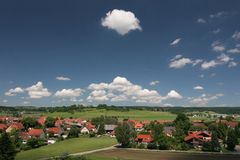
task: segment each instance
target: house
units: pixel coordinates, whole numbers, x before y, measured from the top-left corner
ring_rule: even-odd
[[[146,144],[153,142],[153,139],[151,135],[149,134],[138,134],[135,140],[136,142]]]
[[[0,131],[4,131],[8,128],[6,124],[0,124]]]
[[[185,142],[190,144],[197,148],[203,146],[201,145],[205,142],[211,141],[211,135],[212,137],[211,133],[210,133],[206,131],[191,131],[193,132],[189,132],[189,133],[184,139]]]
[[[89,134],[90,132],[88,128],[87,127],[83,127],[80,132],[82,133],[80,134]]]
[[[45,134],[43,130],[44,129],[31,129],[28,131],[28,135],[32,138],[35,137],[33,138],[38,138],[42,139],[45,138]]]
[[[21,132],[19,136],[20,136],[20,140],[21,139],[23,144],[26,144],[27,142],[30,137],[29,138],[28,132]]]
[[[47,118],[46,116],[42,116],[38,119],[38,123],[42,126],[44,126]]]
[[[86,128],[91,132],[96,132],[97,131],[96,126],[88,122],[86,123],[85,124]]]
[[[60,128],[62,126],[63,122],[64,121],[59,119],[55,121],[55,127],[59,127]]]
[[[144,125],[142,123],[138,122],[136,124],[135,122],[134,129],[138,132],[145,130],[144,129],[144,127],[143,129]]]
[[[53,128],[48,128],[47,131],[48,134],[51,134],[55,137],[60,137],[62,133],[62,129],[57,127],[51,127]]]
[[[172,126],[166,126],[163,128],[163,132],[166,136],[171,137],[173,137],[173,134],[176,130],[176,128]]]
[[[14,131],[14,129],[18,131],[23,129],[24,127],[22,123],[12,123],[6,130],[7,133],[10,133],[13,129]]]
[[[238,127],[238,123],[240,122],[234,121],[228,121],[230,122],[226,122],[226,124],[229,128],[233,128],[234,129],[237,125]]]
[[[104,125],[104,129],[106,132],[107,133],[112,133],[110,132],[114,131],[114,129],[118,126],[116,125]]]

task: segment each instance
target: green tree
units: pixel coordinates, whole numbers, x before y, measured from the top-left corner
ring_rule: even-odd
[[[119,143],[121,143],[121,145],[123,148],[130,147],[131,145],[134,141],[136,136],[136,132],[135,131],[131,126],[130,124],[126,123],[121,123],[123,124],[119,124],[118,127],[115,128],[116,138]]]
[[[214,130],[212,133],[211,142],[211,151],[216,152],[220,152],[221,148],[218,138],[217,134]]]
[[[1,136],[0,134],[0,159],[3,160],[14,160],[16,153],[15,146],[11,140],[9,135],[5,132],[4,133],[3,132]]]
[[[31,148],[38,148],[40,144],[39,145],[39,140],[36,138],[30,138],[29,140],[28,138],[27,145],[28,146]]]
[[[188,134],[189,128],[190,130],[191,124],[190,119],[184,114],[183,113],[179,113],[174,121],[174,123],[176,127],[177,128],[182,129],[185,135]]]
[[[228,150],[233,151],[235,150],[235,146],[237,145],[238,141],[237,137],[234,130],[232,129],[231,128],[228,132],[227,141],[226,140],[227,148]]]
[[[79,137],[80,129],[78,127],[74,126],[72,126],[69,132],[68,137],[69,138],[74,138]]]
[[[24,119],[23,117],[22,124],[24,125],[25,129],[32,128],[36,128],[34,127],[38,126],[38,123],[36,119],[32,117],[25,117]]]
[[[54,127],[55,125],[55,123],[56,119],[52,117],[47,117],[47,118],[45,122],[45,126],[48,128]]]

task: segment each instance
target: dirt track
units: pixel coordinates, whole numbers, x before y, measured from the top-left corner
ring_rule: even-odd
[[[96,155],[105,157],[120,158],[122,158],[132,160],[240,160],[240,155],[235,155],[215,154],[195,153],[184,153],[164,152],[159,152],[139,150],[132,150],[118,149],[115,149],[111,150],[101,151],[93,154]]]

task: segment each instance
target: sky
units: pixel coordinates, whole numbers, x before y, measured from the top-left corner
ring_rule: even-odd
[[[31,105],[38,106],[58,106],[74,104],[93,105],[101,104],[139,106],[240,106],[240,0],[186,0],[182,1],[174,0],[163,1],[147,0],[104,0],[100,1],[86,0],[50,0],[33,1],[29,0],[9,0],[0,2],[0,105],[13,106]]]

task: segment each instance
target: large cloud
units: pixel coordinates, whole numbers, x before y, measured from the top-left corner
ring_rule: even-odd
[[[121,35],[124,35],[130,32],[131,31],[135,30],[139,30],[141,31],[142,29],[139,23],[141,22],[135,17],[135,14],[130,11],[128,11],[115,9],[111,11],[109,11],[106,15],[106,17],[102,18],[102,20],[101,25],[110,29],[114,30]]]
[[[51,94],[46,87],[45,89],[43,85],[43,84],[40,80],[39,82],[36,83],[38,84],[33,85],[30,87],[26,88],[26,92],[27,90],[28,92],[29,97],[35,99],[39,99],[45,97],[49,97]]]
[[[183,97],[182,96],[174,90],[170,91],[166,96],[162,96],[155,90],[150,90],[142,88],[142,86],[134,84],[133,84],[128,80],[124,77],[119,77],[114,78],[112,82],[110,83],[97,83],[99,84],[94,83],[89,85],[88,89],[92,90],[90,94],[87,99],[91,102],[94,101],[123,101],[134,101],[138,103],[151,103],[155,104],[156,103],[160,103],[164,100],[165,100],[173,98],[179,99]]]

